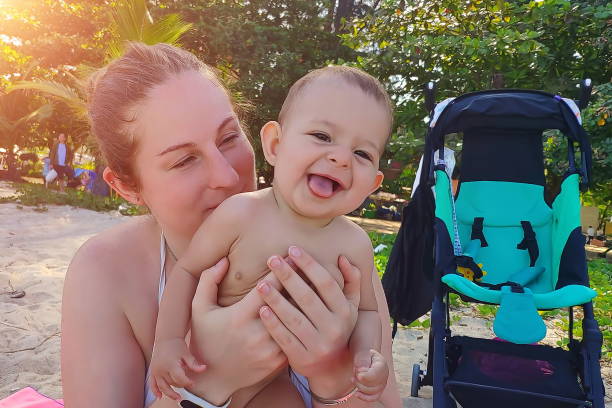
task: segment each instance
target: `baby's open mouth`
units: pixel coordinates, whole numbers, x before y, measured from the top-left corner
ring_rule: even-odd
[[[342,188],[339,182],[329,177],[323,175],[313,174],[309,174],[308,177],[308,185],[310,189],[316,196],[324,198],[328,198],[332,196],[335,192]]]

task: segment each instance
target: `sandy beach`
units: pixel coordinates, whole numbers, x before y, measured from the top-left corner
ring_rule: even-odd
[[[62,398],[59,355],[61,295],[65,272],[72,257],[80,245],[93,235],[122,221],[124,217],[118,214],[96,212],[64,206],[49,206],[46,211],[40,212],[31,207],[25,207],[12,203],[0,204],[0,400],[25,386],[32,386],[40,392],[54,398]],[[396,373],[405,407],[431,406],[431,400],[409,398],[412,363],[424,364],[426,360],[428,332],[424,329],[400,329],[394,343],[394,358]],[[455,332],[489,338],[493,337],[489,321],[472,316],[465,316],[455,323]],[[13,195],[13,191],[7,183],[0,182],[0,197]],[[549,323],[550,331],[546,342],[553,344],[560,333]],[[16,299],[10,296],[12,291],[25,291],[25,296]],[[430,386],[420,390],[423,397],[431,397]],[[606,368],[606,375],[609,379],[610,370]],[[607,406],[612,406],[608,400]]]

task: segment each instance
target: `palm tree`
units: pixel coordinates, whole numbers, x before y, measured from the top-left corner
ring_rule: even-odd
[[[147,7],[146,0],[121,0],[111,12],[111,31],[113,35],[113,39],[108,46],[106,53],[108,62],[122,55],[126,43],[130,41],[142,42],[150,45],[162,42],[178,46],[180,38],[191,29],[192,24],[184,22],[178,14],[170,14],[157,21],[154,21]],[[13,85],[11,89],[26,89],[35,90],[60,101],[68,105],[73,113],[79,128],[88,129],[86,90],[86,79],[95,69],[84,65],[77,68],[77,76],[66,72],[66,76],[70,79],[70,84],[50,80],[20,81]],[[88,145],[94,152],[94,156],[96,156],[93,142]]]

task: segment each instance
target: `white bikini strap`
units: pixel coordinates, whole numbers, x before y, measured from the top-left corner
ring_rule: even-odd
[[[165,268],[166,252],[166,244],[165,237],[162,231],[160,241],[160,276],[158,290],[158,304],[160,303],[165,288],[166,280]]]

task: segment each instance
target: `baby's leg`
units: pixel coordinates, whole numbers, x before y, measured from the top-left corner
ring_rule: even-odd
[[[287,369],[279,375],[266,386],[248,403],[247,408],[286,408],[288,407],[295,408],[305,407],[305,404],[300,394],[291,381]]]

